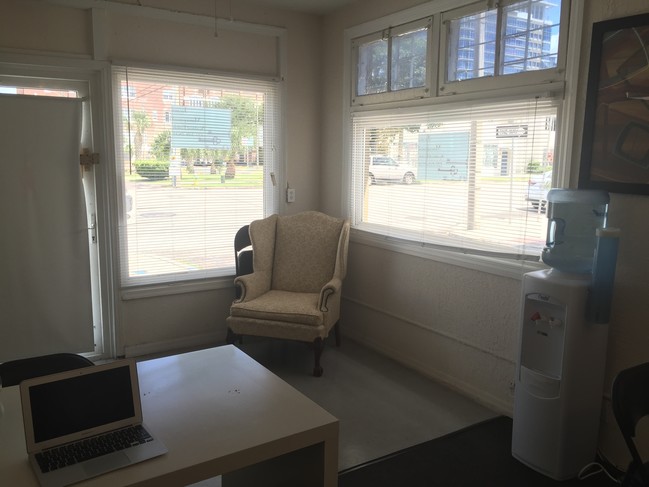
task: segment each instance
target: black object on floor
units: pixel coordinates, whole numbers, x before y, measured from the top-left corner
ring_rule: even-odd
[[[602,472],[582,480],[574,479],[560,482],[556,481],[533,470],[511,456],[512,419],[502,416],[463,429],[444,436],[400,451],[361,465],[344,470],[339,473],[339,487],[461,487],[548,487],[552,486],[613,487],[618,485]]]

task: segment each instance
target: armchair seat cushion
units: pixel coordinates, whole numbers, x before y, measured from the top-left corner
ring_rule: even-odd
[[[235,317],[277,321],[317,327],[323,325],[324,321],[323,313],[318,308],[319,293],[304,293],[276,290],[271,290],[250,301],[236,302],[231,305],[231,316]]]

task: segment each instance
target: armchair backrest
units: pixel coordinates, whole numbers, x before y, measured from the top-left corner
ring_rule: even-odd
[[[346,263],[349,232],[349,221],[342,219],[334,218],[319,212],[309,211],[293,215],[283,216],[273,215],[263,220],[256,221],[251,224],[250,233],[254,251],[253,263],[254,271],[265,274],[271,289],[295,292],[319,292],[326,283],[335,277],[343,279],[346,273]]]

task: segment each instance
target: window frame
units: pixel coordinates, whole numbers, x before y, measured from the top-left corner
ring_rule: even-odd
[[[406,22],[426,16],[433,16],[432,37],[439,40],[441,29],[441,13],[473,5],[485,6],[486,2],[447,0],[436,0],[346,29],[344,34],[343,100],[347,100],[343,108],[343,155],[345,166],[342,175],[343,198],[342,203],[343,212],[352,218],[354,210],[350,196],[354,178],[352,164],[352,115],[358,111],[388,109],[408,109],[422,105],[430,107],[436,104],[455,103],[474,103],[485,96],[520,96],[526,93],[563,90],[563,99],[557,114],[557,134],[555,160],[561,161],[555,165],[553,175],[553,187],[566,187],[571,173],[572,146],[574,137],[573,121],[576,115],[579,61],[582,54],[579,42],[583,28],[584,0],[564,0],[569,13],[569,21],[562,17],[560,59],[564,59],[565,70],[558,69],[557,74],[564,74],[563,81],[553,83],[525,84],[511,88],[503,85],[501,89],[485,90],[467,90],[462,93],[439,94],[423,100],[384,102],[379,105],[365,106],[351,104],[353,80],[351,41],[366,34],[378,31],[388,25]],[[545,267],[541,262],[517,261],[509,259],[459,253],[443,249],[424,246],[419,243],[368,232],[353,226],[349,235],[352,242],[467,268],[509,278],[520,279],[524,273]],[[440,49],[433,49],[430,53],[433,69],[440,69]]]
[[[112,150],[109,96],[103,96],[110,91],[110,66],[103,62],[81,62],[73,60],[48,59],[30,54],[0,53],[0,71],[3,77],[11,77],[20,78],[22,84],[31,84],[36,88],[42,88],[43,84],[56,89],[76,89],[85,100],[83,104],[84,116],[83,137],[90,142],[89,148],[92,152],[101,154],[101,163],[92,165],[92,170],[86,172],[95,193],[87,202],[95,230],[97,242],[91,249],[91,263],[93,278],[98,283],[97,288],[93,290],[93,312],[96,344],[95,351],[86,355],[93,359],[103,359],[114,355],[115,345],[114,341],[115,329],[114,314],[106,304],[114,300],[112,246],[114,235],[109,201],[111,170],[109,161],[113,154]]]

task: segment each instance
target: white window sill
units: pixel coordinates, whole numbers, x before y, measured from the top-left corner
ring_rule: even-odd
[[[548,267],[540,261],[535,262],[505,259],[465,254],[428,247],[423,245],[356,229],[352,229],[350,236],[352,242],[427,259],[495,275],[520,280],[525,273]]]
[[[380,235],[356,229],[352,229],[350,236],[352,242],[418,257],[504,277],[521,280],[524,273],[547,268],[542,262],[518,261],[466,254],[427,247],[416,243]],[[120,295],[121,299],[125,301],[170,295],[209,291],[232,288],[234,276],[225,276],[216,278],[128,287],[121,290]]]
[[[123,301],[140,299],[170,295],[208,291],[230,288],[234,288],[233,280],[235,276],[222,276],[224,277],[211,278],[192,281],[185,281],[155,284],[130,287],[121,289],[120,296]]]

